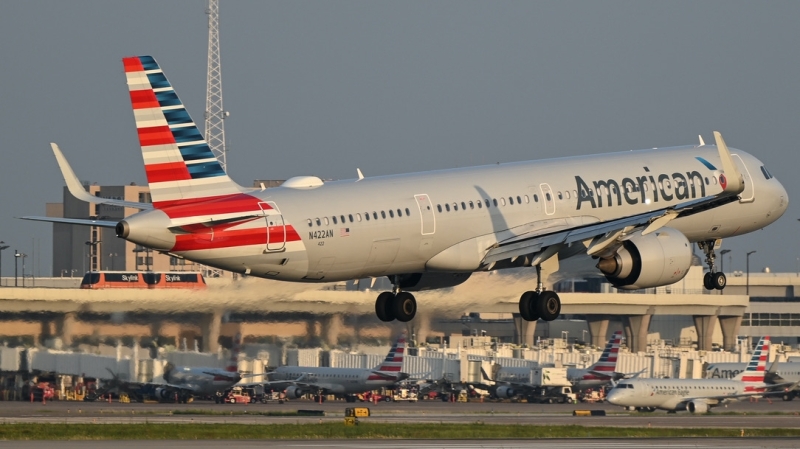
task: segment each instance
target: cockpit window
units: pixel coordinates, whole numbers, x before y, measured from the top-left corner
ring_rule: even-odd
[[[761,166],[760,168],[762,172],[762,174],[766,177],[764,178],[768,180],[771,179],[773,177],[769,171],[764,167],[766,166]]]

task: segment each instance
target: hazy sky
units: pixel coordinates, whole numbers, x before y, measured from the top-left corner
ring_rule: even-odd
[[[765,230],[724,241],[735,269],[745,270],[744,252],[758,250],[751,258],[752,270],[795,271],[800,251],[798,240],[800,109],[800,2],[642,2],[400,1],[396,2],[221,1],[224,105],[232,113],[226,124],[229,175],[244,185],[257,178],[282,179],[307,173],[327,178],[354,178],[358,166],[367,176],[441,168],[696,143],[700,133],[711,143],[713,130],[721,131],[729,145],[755,154],[786,187],[792,204],[783,218]],[[45,202],[60,202],[63,182],[48,144],[57,141],[81,179],[108,185],[146,182],[120,58],[129,55],[152,55],[158,60],[195,120],[202,124],[205,99],[207,24],[204,1],[24,1],[0,3],[0,146],[0,238],[13,247],[3,253],[2,275],[13,276],[13,248],[38,256],[39,274],[49,274],[51,263],[51,225],[14,219],[23,215],[44,215]]]

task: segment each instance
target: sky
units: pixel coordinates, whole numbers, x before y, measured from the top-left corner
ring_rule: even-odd
[[[723,241],[726,270],[745,270],[745,253],[752,250],[751,269],[794,272],[800,264],[798,231],[800,112],[800,2],[688,1],[401,1],[220,1],[223,98],[230,115],[225,124],[228,173],[244,186],[256,179],[284,179],[297,175],[315,175],[328,179],[355,178],[358,166],[366,176],[697,143],[699,133],[712,143],[714,130],[721,131],[728,145],[755,154],[786,187],[791,201],[785,216],[765,230]],[[202,125],[205,102],[208,27],[204,0],[68,1],[6,0],[0,6],[0,239],[12,247],[2,253],[2,276],[13,276],[13,249],[27,253],[37,275],[51,274],[51,224],[22,221],[14,217],[45,214],[45,202],[61,202],[63,181],[48,143],[57,142],[81,179],[105,185],[146,184],[121,61],[123,55],[155,56],[194,119]]]

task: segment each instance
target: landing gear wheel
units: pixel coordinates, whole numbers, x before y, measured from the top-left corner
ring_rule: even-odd
[[[375,304],[376,314],[379,319],[384,322],[388,322],[392,321],[396,318],[393,313],[393,304],[395,299],[395,295],[390,292],[381,292],[378,297]]]
[[[704,274],[703,279],[703,284],[705,289],[707,290],[711,290],[715,289],[712,283],[712,273],[708,272]]]
[[[561,304],[560,299],[556,293],[552,291],[543,291],[538,294],[539,297],[536,306],[539,316],[546,321],[552,321],[559,317],[561,309]]]
[[[713,288],[719,290],[723,290],[727,284],[727,280],[725,274],[721,272],[711,274],[711,284]]]
[[[401,322],[407,322],[412,320],[416,314],[417,306],[415,298],[411,293],[405,292],[399,292],[394,298],[392,306],[392,311],[395,318]]]
[[[523,319],[527,321],[534,321],[538,320],[539,316],[536,309],[536,304],[537,304],[539,295],[533,291],[526,291],[520,296],[519,306],[520,314]]]

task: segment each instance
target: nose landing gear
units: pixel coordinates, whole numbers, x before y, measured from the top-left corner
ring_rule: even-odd
[[[715,271],[715,257],[716,259],[714,248],[715,244],[715,240],[710,240],[706,241],[697,242],[699,248],[706,254],[706,263],[709,268],[709,272],[705,273],[703,280],[704,287],[708,290],[723,290],[727,284],[727,280],[724,273]]]

